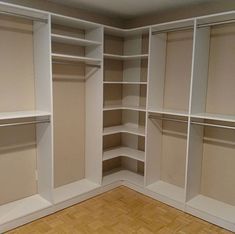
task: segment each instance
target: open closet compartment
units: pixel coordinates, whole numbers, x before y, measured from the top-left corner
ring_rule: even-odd
[[[189,111],[190,84],[191,78],[191,69],[193,45],[194,20],[182,20],[171,23],[166,23],[151,27],[150,53],[149,62],[150,60],[149,73],[149,90],[148,107],[149,111],[162,114],[170,114],[182,116],[187,116]]]
[[[145,130],[146,114],[145,112],[129,110],[113,110],[111,111],[105,111],[103,115],[103,128],[104,126],[103,135],[103,184],[106,184],[122,180],[126,180],[143,187],[144,177],[145,145]]]
[[[51,126],[50,122],[51,114],[51,90],[50,67],[50,41],[48,36],[50,28],[49,23],[49,15],[45,13],[40,13],[36,11],[23,9],[7,5],[0,5],[0,54],[1,58],[0,69],[0,156],[0,184],[1,188],[0,195],[0,233],[2,227],[8,227],[15,219],[24,224],[24,218],[33,214],[37,217],[41,216],[35,213],[51,206],[52,198],[52,145]]]
[[[176,207],[182,209],[184,208],[185,198],[185,182],[186,166],[187,144],[188,117],[184,117],[162,114],[150,113],[148,114],[147,131],[146,160],[146,168],[145,166],[146,174],[146,188],[153,192],[159,200]]]
[[[235,48],[234,44],[235,36],[235,16],[234,12],[229,14],[222,14],[212,17],[203,17],[198,19],[195,37],[195,47],[194,70],[193,78],[192,99],[192,109],[191,113],[194,117],[223,120],[234,122],[235,120],[235,108],[234,104],[235,94],[235,82],[234,78],[235,68]]]
[[[148,28],[141,30],[135,30],[128,32],[116,29],[105,28],[104,43],[104,108],[107,109],[128,109],[127,108],[144,110],[146,106],[144,100],[146,96],[147,84],[148,51],[149,45],[149,30]]]
[[[102,115],[103,99],[102,95],[103,89],[103,65],[102,61],[103,49],[103,28],[99,25],[68,17],[64,17],[52,14],[52,32],[51,36],[52,40],[53,86],[53,101],[54,109],[53,113],[54,127],[54,202],[57,204],[89,192],[101,185],[102,173]]]
[[[189,142],[187,186],[187,202],[186,211],[214,223],[231,230],[235,231],[235,161],[235,123],[231,123],[214,120],[209,120],[198,118],[192,118],[191,121]]]

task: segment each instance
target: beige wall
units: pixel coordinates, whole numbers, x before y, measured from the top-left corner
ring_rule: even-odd
[[[183,7],[176,9],[166,11],[153,14],[151,14],[140,17],[133,18],[125,21],[123,25],[127,28],[149,25],[170,21],[187,18],[193,17],[210,14],[227,11],[234,10],[235,10],[235,1],[233,0],[214,0],[213,3],[203,3],[198,5],[198,4],[192,7]]]
[[[107,16],[99,14],[86,10],[76,8],[72,8],[50,2],[46,0],[3,0],[0,2],[6,2],[21,5],[38,9],[57,13],[74,17],[103,24],[108,25],[119,27],[122,27],[122,20],[118,18],[112,17]]]

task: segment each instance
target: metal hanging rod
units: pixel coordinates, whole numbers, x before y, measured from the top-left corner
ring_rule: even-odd
[[[53,64],[58,64],[67,65],[78,66],[78,63],[70,62],[64,62],[56,61],[52,61]],[[88,67],[92,67],[101,68],[101,65],[89,64],[84,64]]]
[[[235,130],[235,127],[231,126],[222,125],[214,124],[207,123],[201,122],[191,121],[192,124],[200,125],[205,126],[214,127],[227,129],[231,129]]]
[[[29,121],[25,122],[18,122],[12,123],[0,124],[0,127],[16,126],[25,125],[35,124],[42,123],[49,123],[50,121],[50,119],[46,119],[46,120]]]
[[[187,120],[183,120],[171,118],[162,117],[149,114],[151,115],[147,116],[151,119],[156,119],[170,121],[178,122],[183,123],[188,123],[188,121]]]
[[[37,21],[45,23],[49,22],[47,21],[49,20],[40,18],[37,17],[29,16],[21,14],[11,12],[3,11],[1,9],[0,13],[1,15],[5,15],[14,16],[16,17],[30,20]]]
[[[166,29],[157,31],[153,31],[152,34],[153,35],[164,33],[171,32],[187,30],[193,29],[194,26],[192,25],[190,26],[186,26],[169,29]],[[214,26],[218,25],[227,24],[235,23],[235,19],[231,20],[225,20],[217,22],[206,23],[200,24],[197,25],[197,28],[201,28],[205,27]]]
[[[186,26],[180,27],[169,29],[165,29],[157,31],[153,31],[152,34],[153,35],[164,33],[171,32],[180,31],[193,29],[193,25],[191,26]]]

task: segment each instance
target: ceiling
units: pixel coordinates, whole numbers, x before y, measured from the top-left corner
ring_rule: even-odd
[[[82,9],[91,10],[89,11],[97,12],[111,16],[125,18],[123,19],[128,19],[139,16],[143,16],[143,15],[172,10],[184,7],[193,7],[196,5],[202,4],[215,3],[216,0],[48,0],[55,3],[61,4],[72,7],[76,7]],[[223,0],[223,2],[225,1],[227,0]]]

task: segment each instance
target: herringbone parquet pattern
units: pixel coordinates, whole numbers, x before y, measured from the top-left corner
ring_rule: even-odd
[[[123,186],[91,199],[51,215],[38,220],[7,233],[10,234],[40,234],[44,233],[49,234],[111,234],[130,234],[134,233],[143,234],[194,234],[231,234],[233,233],[225,230],[189,215],[138,193]]]

